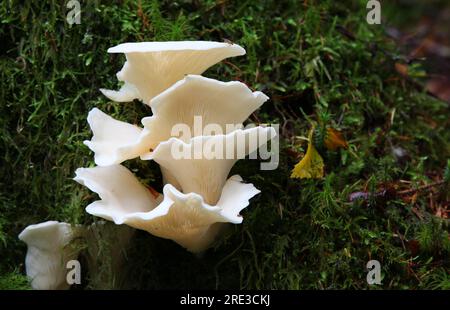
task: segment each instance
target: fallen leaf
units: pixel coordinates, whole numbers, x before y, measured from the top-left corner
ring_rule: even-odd
[[[307,151],[305,155],[300,162],[296,164],[291,174],[291,178],[323,178],[324,172],[324,163],[322,158],[316,149],[312,142],[313,138],[314,126],[310,131],[308,137],[309,139]]]
[[[336,150],[340,148],[344,148],[344,149],[348,148],[348,144],[341,132],[333,128],[329,127],[328,129],[327,127],[327,132],[326,136],[324,140],[325,147],[329,150],[333,150],[332,151]]]

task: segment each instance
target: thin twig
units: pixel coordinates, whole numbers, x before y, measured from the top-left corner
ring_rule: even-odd
[[[416,192],[426,190],[436,186],[439,186],[445,183],[445,181],[444,180],[440,180],[442,181],[435,182],[418,187],[419,188],[405,190],[397,192],[397,195],[407,195],[412,194]]]

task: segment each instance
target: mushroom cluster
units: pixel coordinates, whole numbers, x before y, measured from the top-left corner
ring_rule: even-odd
[[[153,235],[172,240],[194,253],[202,252],[211,245],[224,223],[240,224],[243,219],[239,213],[259,191],[251,184],[245,184],[239,175],[228,176],[235,162],[256,151],[277,135],[273,128],[260,126],[244,129],[243,122],[269,98],[260,91],[252,91],[244,84],[238,81],[224,82],[200,76],[206,69],[226,58],[245,54],[245,50],[236,44],[201,41],[183,41],[179,42],[150,42],[121,44],[109,49],[108,53],[124,53],[126,57],[125,65],[116,75],[123,85],[118,91],[101,89],[102,93],[112,101],[127,102],[137,99],[150,106],[153,115],[142,119],[142,127],[114,119],[95,107],[89,112],[88,122],[93,134],[91,140],[83,142],[94,152],[96,167],[77,169],[74,180],[98,194],[101,199],[88,205],[86,209],[88,213],[119,225],[123,224],[146,231]],[[160,165],[164,184],[162,195],[142,184],[121,162],[138,157],[142,160],[153,160]],[[38,249],[45,250],[28,238],[22,238],[35,253]],[[27,273],[30,264],[27,256]]]

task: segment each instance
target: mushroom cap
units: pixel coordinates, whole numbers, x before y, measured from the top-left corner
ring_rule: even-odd
[[[213,205],[217,203],[228,175],[236,161],[255,151],[260,147],[264,145],[276,135],[276,131],[271,127],[262,127],[260,126],[244,130],[239,129],[225,135],[199,136],[190,139],[188,144],[177,138],[171,138],[167,141],[161,142],[149,157],[144,157],[144,159],[151,159],[157,162],[160,166],[164,168],[163,173],[170,172],[170,178],[176,179],[182,192],[195,192],[202,196],[206,202]]]
[[[142,133],[142,129],[137,126],[124,122],[115,119],[96,108],[93,108],[88,115],[87,121],[93,133],[91,140],[84,141],[84,144],[90,148],[94,153],[95,163],[100,166],[104,166],[118,164],[126,160],[140,156],[148,153],[150,143]]]
[[[71,240],[72,232],[71,225],[67,223],[62,223],[55,221],[47,221],[42,223],[30,225],[28,226],[19,234],[18,238],[24,242],[29,246],[33,246],[38,247],[44,250],[52,250],[55,248],[54,245],[64,246]]]
[[[149,191],[133,177],[131,173],[124,166],[117,165],[105,167],[99,167],[78,169],[75,180],[98,193],[101,199],[87,206],[86,211],[91,214],[112,221],[118,225],[125,224],[138,229],[144,230],[156,236],[173,240],[193,252],[202,251],[210,245],[218,231],[217,223],[242,223],[242,218],[238,213],[249,204],[249,199],[260,192],[251,184],[244,184],[239,176],[230,177],[224,187],[219,202],[215,205],[210,205],[205,202],[202,196],[196,193],[182,193],[170,184],[166,184],[163,189],[164,197],[160,196],[158,200],[148,195]],[[146,210],[135,205],[151,205]]]
[[[257,91],[253,92],[243,83],[236,81],[224,82],[197,75],[188,75],[183,79],[177,82],[169,88],[151,100],[153,116],[141,119],[144,126],[143,136],[153,150],[161,142],[173,137],[172,130],[176,124],[186,124],[190,129],[190,136],[180,137],[185,143],[194,136],[201,135],[195,132],[194,119],[201,117],[201,127],[211,124],[218,125],[221,129],[221,134],[229,133],[242,123],[269,98],[264,93]]]
[[[126,83],[119,91],[103,90],[100,91],[112,100],[125,101],[130,101],[132,97],[142,100],[145,104],[149,104],[151,99],[188,74],[200,74],[213,65],[226,58],[245,54],[245,50],[239,45],[221,42],[199,41],[178,41],[174,42],[154,42],[124,43],[109,49],[108,53],[125,53],[127,60],[121,70],[117,74],[117,79]]]
[[[69,242],[72,240],[73,236],[71,225],[66,223],[62,223],[55,221],[48,221],[43,223],[27,226],[19,235],[19,239],[25,242],[28,247],[25,263],[27,276],[30,280],[31,287],[38,290],[61,289],[67,289],[69,286],[66,281],[66,264],[68,261],[76,258],[77,253],[68,247]]]
[[[143,53],[158,52],[181,51],[189,50],[200,51],[219,49],[227,49],[229,57],[245,55],[245,49],[238,45],[224,42],[204,41],[166,41],[162,42],[140,42],[122,43],[108,49],[108,53]]]
[[[89,140],[84,142],[95,154],[95,164],[102,166],[118,164],[126,160],[140,156],[144,159],[150,157],[151,150],[155,149],[160,142],[165,141],[173,136],[172,131],[176,125],[183,124],[189,128],[189,135],[179,138],[187,143],[191,137],[203,134],[196,132],[195,120],[201,117],[201,127],[213,124],[221,130],[220,134],[229,133],[238,127],[242,127],[242,122],[269,98],[263,93],[258,91],[253,92],[243,83],[235,81],[229,82],[224,82],[195,75],[188,75],[157,96],[152,101],[153,116],[142,118],[143,129],[137,126],[116,120],[96,108],[89,111],[88,122],[93,133],[93,137]]]
[[[140,183],[128,169],[120,165],[113,165],[102,167],[98,166],[93,168],[80,168],[75,171],[76,175],[74,180],[88,188],[99,195],[101,199],[90,204],[85,210],[89,213],[114,222],[117,224],[123,224],[129,214],[136,213],[145,213],[154,209],[163,198],[159,194],[156,198],[150,190]]]
[[[129,83],[125,82],[124,83],[121,88],[117,91],[108,89],[101,88],[100,91],[102,94],[108,98],[113,101],[120,102],[130,102],[134,100],[135,99],[140,98],[140,94],[137,88],[133,85]]]

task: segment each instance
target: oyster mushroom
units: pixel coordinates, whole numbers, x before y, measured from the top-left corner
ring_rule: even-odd
[[[148,150],[147,143],[143,140],[142,129],[137,126],[117,120],[106,114],[97,108],[94,108],[89,112],[87,120],[93,133],[93,137],[89,140],[84,141],[84,144],[90,148],[94,153],[94,158],[96,165],[103,166],[119,163],[125,160],[145,155]]]
[[[240,56],[245,54],[245,50],[237,44],[233,44],[220,42],[200,41],[173,41],[169,42],[154,42],[124,43],[108,49],[108,53],[124,53],[127,59],[122,69],[117,74],[118,80],[125,83],[119,91],[101,89],[102,93],[113,101],[130,101],[135,98],[142,100],[145,104],[149,104],[151,99],[188,74],[200,74],[213,65],[228,57]]]
[[[223,82],[196,75],[188,75],[156,97],[151,101],[153,116],[142,119],[143,131],[140,127],[116,120],[96,108],[89,111],[88,122],[93,132],[92,140],[83,142],[95,153],[95,161],[97,165],[103,166],[122,163],[120,162],[140,156],[143,160],[151,157],[151,152],[162,141],[167,140],[173,136],[173,130],[179,123],[189,128],[189,134],[179,138],[186,142],[193,136],[203,135],[203,126],[214,124],[221,131],[218,133],[228,133],[242,126],[242,122],[246,119],[268,99],[266,95],[258,91],[252,92],[245,84],[236,81],[228,82]],[[194,124],[195,118],[200,119],[200,124]]]
[[[125,224],[138,229],[144,230],[156,236],[172,240],[193,252],[199,252],[205,250],[213,241],[220,227],[217,223],[223,223],[227,222],[237,224],[243,222],[239,212],[249,204],[249,199],[260,192],[251,184],[244,184],[238,175],[230,177],[223,188],[220,199],[215,206],[207,204],[201,196],[195,193],[182,193],[170,184],[165,185],[163,190],[164,196],[160,195],[156,197],[148,191],[146,187],[139,182],[128,169],[120,165],[113,166],[77,169],[75,180],[100,195],[101,200],[92,203],[85,209],[89,213],[110,220],[119,225]]]
[[[88,168],[80,168],[76,170],[76,176],[74,180],[100,195],[101,200],[91,203],[86,209],[87,212],[111,221],[117,224],[124,224],[130,214],[138,214],[145,213],[153,209],[163,200],[161,195],[157,195],[141,184],[128,169],[120,165],[111,165],[111,166]]]
[[[259,127],[242,130],[244,120],[269,98],[262,93],[251,91],[245,84],[238,82],[223,82],[199,76],[207,68],[225,58],[245,54],[245,50],[238,45],[225,43],[197,41],[126,43],[109,49],[109,53],[125,53],[127,59],[117,78],[124,83],[120,91],[102,90],[105,95],[116,101],[129,101],[137,97],[152,107],[153,115],[142,119],[143,128],[113,119],[96,108],[89,113],[88,121],[93,133],[92,139],[84,142],[95,154],[95,161],[99,167],[91,168],[81,168],[77,170],[75,180],[98,193],[101,199],[87,206],[86,212],[111,221],[147,231],[156,236],[171,239],[193,252],[199,252],[208,247],[224,222],[240,223],[239,211],[248,205],[248,200],[258,192],[251,184],[242,184],[240,176],[227,177],[234,163],[264,145],[277,134],[274,128]],[[165,184],[162,195],[150,191],[135,178],[131,172],[119,164],[123,161],[137,157],[146,160],[154,160],[160,165]]]
[[[179,138],[187,143],[192,136],[207,135],[202,128],[212,124],[220,126],[221,134],[227,134],[239,127],[253,112],[269,99],[264,93],[257,91],[253,92],[243,83],[236,81],[224,82],[197,75],[189,75],[179,81],[151,101],[153,116],[142,119],[144,140],[148,141],[150,149],[155,149],[159,143],[173,137],[172,130],[178,124],[187,125],[190,129],[190,135]],[[197,117],[199,124],[194,124]]]
[[[78,252],[69,246],[70,241],[73,239],[74,235],[71,225],[67,223],[63,223],[55,221],[48,221],[41,223],[28,226],[20,233],[19,238],[27,244],[28,248],[25,261],[26,273],[33,289],[42,290],[67,289],[71,286],[66,282],[66,276],[67,272],[66,265],[70,260],[76,259]]]
[[[255,151],[260,147],[277,135],[273,127],[262,127],[260,126],[244,130],[238,129],[226,135],[202,136],[198,136],[191,139],[188,143],[176,138],[171,138],[167,141],[161,142],[148,159],[152,159],[164,168],[163,174],[169,173],[168,178],[174,178],[179,185],[179,189],[184,193],[193,192],[202,196],[206,202],[213,205],[217,203],[228,175],[232,167],[238,160]]]

